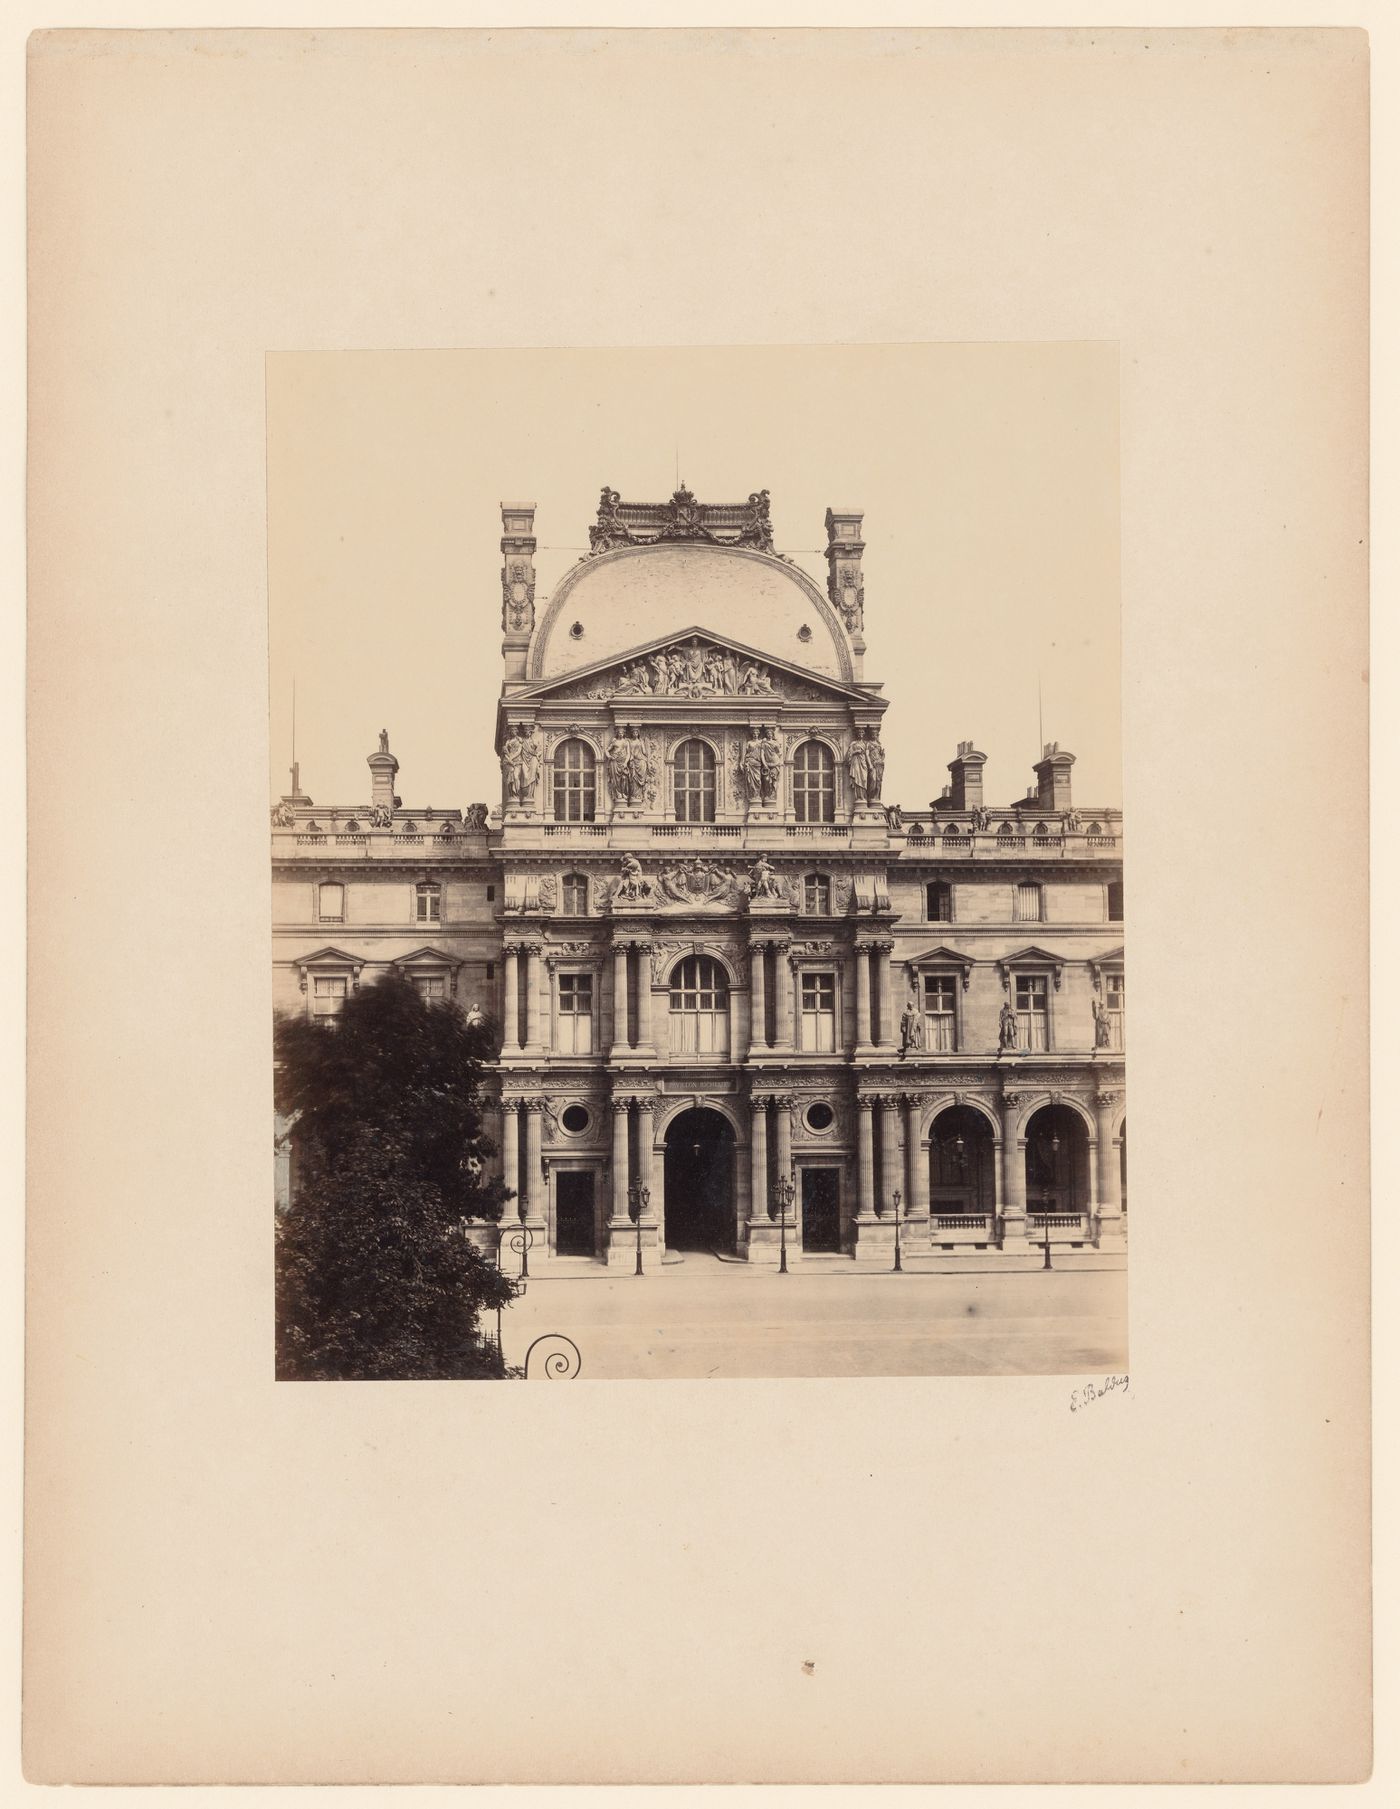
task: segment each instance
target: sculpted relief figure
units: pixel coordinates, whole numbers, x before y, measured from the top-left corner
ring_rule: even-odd
[[[271,819],[274,827],[283,828],[291,828],[295,821],[295,813],[293,808],[287,801],[283,800],[272,808]]]
[[[539,746],[531,725],[515,724],[511,728],[502,749],[502,765],[507,797],[513,803],[524,804],[533,799],[540,771]]]
[[[463,824],[464,831],[473,833],[486,831],[489,812],[488,806],[483,802],[469,804],[464,815]]]
[[[590,529],[590,545],[593,552],[604,551],[613,546],[629,543],[632,537],[621,515],[621,498],[619,492],[604,485],[601,492],[596,522]]]
[[[614,672],[601,677],[586,694],[592,698],[627,695],[702,697],[724,695],[777,695],[777,689],[768,669],[756,661],[741,661],[729,650],[704,644],[694,635],[688,642],[658,649]]]
[[[371,826],[375,828],[390,828],[392,824],[392,808],[387,805],[380,804],[372,806],[370,813]]]
[[[634,855],[625,854],[621,863],[621,876],[614,888],[612,896],[613,902],[637,901],[654,899],[656,894],[655,883],[643,873],[640,863]]]
[[[788,895],[773,866],[766,856],[760,854],[750,869],[748,881],[749,894],[752,898],[786,900]]]

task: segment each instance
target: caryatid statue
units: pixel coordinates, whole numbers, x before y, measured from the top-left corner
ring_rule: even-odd
[[[631,784],[631,766],[632,744],[623,731],[615,734],[605,751],[605,763],[612,799],[615,804],[623,804],[632,801]]]
[[[513,724],[502,748],[502,764],[507,797],[514,803],[528,803],[534,798],[540,770],[540,754],[533,728],[525,724]]]
[[[746,744],[740,761],[740,771],[749,801],[754,803],[771,804],[776,802],[778,779],[782,761],[782,756],[770,724],[759,727]]]
[[[885,761],[885,753],[874,725],[867,725],[852,741],[846,759],[854,797],[858,803],[873,804],[879,800]]]

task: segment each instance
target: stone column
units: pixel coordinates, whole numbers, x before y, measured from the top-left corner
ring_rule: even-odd
[[[875,1213],[874,1146],[873,1127],[873,1099],[862,1096],[858,1101],[858,1215],[869,1216]]]
[[[509,942],[504,945],[503,1012],[503,1050],[508,1053],[513,1052],[520,1047],[519,1022],[518,945]]]
[[[769,1194],[767,1148],[767,1100],[765,1096],[756,1095],[751,1098],[750,1161],[751,1186],[750,1224],[766,1222],[769,1215]]]
[[[1018,1132],[1021,1105],[1026,1097],[1018,1092],[1004,1093],[1002,1105],[1002,1249],[1027,1250],[1026,1209],[1025,1142]]]
[[[657,1102],[652,1096],[636,1099],[637,1179],[641,1187],[651,1190],[652,1196],[641,1216],[649,1224],[657,1217],[659,1202],[655,1196],[653,1169],[653,1117]]]
[[[612,1011],[612,1043],[611,1054],[614,1059],[626,1052],[629,1045],[628,1002],[627,991],[628,944],[619,941],[613,946]]]
[[[502,1174],[505,1185],[514,1196],[504,1204],[501,1224],[508,1226],[518,1222],[520,1215],[519,1188],[519,1134],[518,1101],[514,1099],[503,1099],[501,1107],[502,1134],[501,1138]]]
[[[541,946],[537,941],[525,945],[526,962],[526,1016],[524,1044],[531,1051],[544,1051],[545,1043],[541,991]]]
[[[775,1026],[775,1047],[787,1050],[794,1048],[794,978],[790,955],[791,942],[785,940],[774,943]]]
[[[792,1114],[793,1098],[788,1095],[774,1096],[775,1120],[775,1178],[779,1181],[792,1180]]]
[[[750,949],[751,977],[751,1015],[750,1050],[760,1050],[768,1047],[766,1001],[765,944],[753,943]]]
[[[906,1216],[911,1223],[917,1222],[921,1228],[927,1224],[930,1210],[929,1165],[927,1152],[921,1148],[920,1129],[923,1101],[919,1095],[905,1095],[905,1184]]]
[[[524,1171],[521,1178],[523,1195],[526,1203],[523,1216],[528,1224],[535,1225],[544,1223],[545,1187],[542,1159],[542,1131],[543,1099],[532,1098],[523,1102],[526,1115],[526,1129]]]
[[[902,1167],[899,1151],[900,1123],[900,1102],[897,1095],[884,1095],[881,1100],[882,1118],[879,1211],[881,1215],[893,1217],[893,1191],[897,1186],[904,1192]]]
[[[856,981],[857,1047],[870,1047],[872,1040],[871,956],[873,944],[864,940],[855,943]]]
[[[630,1100],[615,1096],[609,1101],[612,1117],[611,1186],[611,1222],[614,1227],[625,1227],[629,1219],[629,1122]]]
[[[652,1024],[652,1005],[651,944],[638,942],[635,946],[637,959],[637,1046],[639,1050],[654,1051]]]
[[[1120,1165],[1112,1133],[1113,1116],[1122,1095],[1117,1089],[1106,1089],[1096,1095],[1097,1188],[1098,1248],[1117,1249],[1123,1247]]]
[[[891,1047],[895,1041],[892,972],[889,958],[893,951],[894,943],[889,940],[880,940],[873,945],[872,961],[876,966],[878,977],[878,998],[879,1044],[883,1047]]]

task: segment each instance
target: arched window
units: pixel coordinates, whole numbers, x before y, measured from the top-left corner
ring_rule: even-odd
[[[344,886],[337,882],[323,882],[318,889],[318,917],[321,922],[342,922],[344,918]]]
[[[586,876],[577,874],[568,874],[563,879],[563,910],[565,915],[586,915],[588,911],[588,882]]]
[[[553,817],[558,822],[592,822],[596,813],[596,763],[593,751],[586,743],[576,738],[569,738],[560,743],[553,756]]]
[[[951,887],[948,882],[939,880],[930,882],[926,885],[926,912],[929,921],[952,921],[952,902]]]
[[[729,1041],[729,994],[727,976],[719,963],[707,956],[691,955],[680,960],[672,971],[670,983],[670,1049],[676,1053],[727,1053]]]
[[[1110,921],[1119,922],[1123,921],[1123,882],[1110,882],[1107,887],[1107,914]]]
[[[422,882],[417,885],[415,891],[416,908],[415,916],[417,923],[438,923],[441,919],[441,890],[437,884],[430,882]]]
[[[810,874],[804,877],[803,887],[804,909],[805,913],[811,915],[829,915],[831,911],[831,882],[828,876],[821,874]]]
[[[1014,898],[1014,917],[1016,921],[1041,921],[1043,917],[1043,889],[1039,884],[1032,882],[1022,882],[1015,887]]]
[[[800,745],[794,757],[793,774],[794,810],[796,821],[810,823],[830,823],[835,821],[835,776],[834,759],[830,749],[818,741],[807,741]]]
[[[679,822],[714,822],[716,812],[716,783],[714,754],[707,744],[696,738],[683,743],[676,749],[674,757],[674,786],[675,820]]]
[[[1049,832],[1046,823],[1039,822],[1034,826],[1033,837],[1043,839],[1048,837]]]

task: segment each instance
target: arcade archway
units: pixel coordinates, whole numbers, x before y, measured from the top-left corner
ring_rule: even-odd
[[[733,1250],[735,1231],[734,1188],[734,1133],[725,1116],[709,1108],[696,1106],[682,1113],[667,1127],[664,1157],[665,1207],[664,1241],[671,1250]]]

